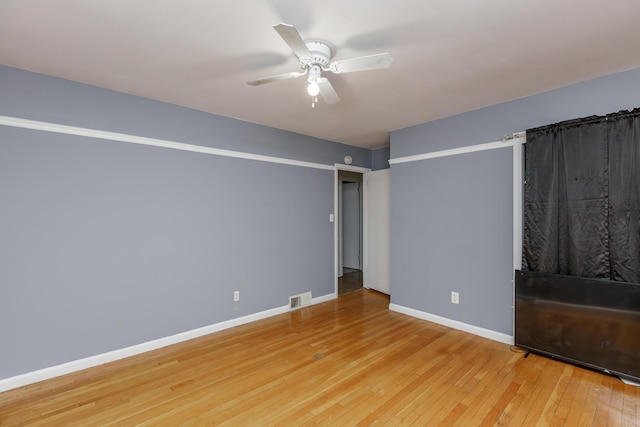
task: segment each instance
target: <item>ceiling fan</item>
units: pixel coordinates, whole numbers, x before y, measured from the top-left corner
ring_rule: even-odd
[[[329,62],[333,55],[333,48],[328,42],[320,40],[303,40],[295,27],[287,24],[276,24],[274,28],[291,49],[300,62],[301,72],[290,72],[247,82],[251,87],[279,81],[298,78],[307,75],[308,86],[307,91],[312,98],[312,107],[314,107],[319,93],[327,104],[337,104],[340,100],[335,90],[328,79],[322,76],[322,72],[327,71],[337,74],[359,71],[388,68],[393,60],[389,53],[383,53],[343,60],[333,62]]]

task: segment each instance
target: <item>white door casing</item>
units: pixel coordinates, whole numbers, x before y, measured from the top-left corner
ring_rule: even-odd
[[[371,171],[370,169],[356,166],[350,166],[342,164],[335,164],[334,183],[334,211],[335,216],[334,229],[334,291],[337,296],[338,292],[338,278],[341,274],[342,270],[340,251],[339,226],[340,221],[339,216],[340,207],[339,194],[341,194],[341,187],[338,175],[340,170],[355,172],[365,174]],[[363,175],[363,180],[361,189],[362,195],[362,219],[363,229],[367,228],[367,185]],[[363,233],[362,239],[363,261],[362,269],[365,276],[367,273],[367,267],[366,263],[367,253],[367,233]]]

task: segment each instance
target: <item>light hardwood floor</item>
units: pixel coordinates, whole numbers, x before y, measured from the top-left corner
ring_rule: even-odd
[[[332,301],[224,331],[181,344],[0,394],[0,425],[84,426],[133,425],[224,425],[237,426],[260,425],[362,425],[449,425],[470,426],[481,425],[634,426],[639,424],[640,388],[625,385],[616,378],[532,354],[526,359],[506,345],[389,311],[388,296],[362,289]]]

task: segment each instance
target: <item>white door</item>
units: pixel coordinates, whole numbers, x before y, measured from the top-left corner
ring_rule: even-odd
[[[390,291],[390,168],[365,174],[366,187],[366,238],[364,286],[389,295]]]

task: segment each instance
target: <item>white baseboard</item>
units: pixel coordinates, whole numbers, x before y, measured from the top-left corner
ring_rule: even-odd
[[[414,317],[459,330],[506,344],[512,345],[514,344],[514,340],[513,336],[461,322],[432,314],[414,309],[391,303],[389,306],[389,310],[408,315]]]
[[[337,298],[337,294],[336,293],[332,293],[323,296],[317,297],[312,299],[312,305],[313,305],[329,301]]]
[[[252,322],[285,313],[289,311],[289,305],[275,308],[195,329],[147,342],[89,357],[73,361],[0,380],[0,392],[6,391],[31,384],[115,361],[189,340]],[[311,299],[313,305],[336,299],[337,295],[333,293]]]

